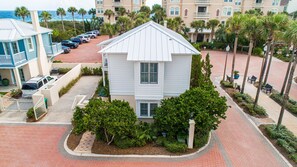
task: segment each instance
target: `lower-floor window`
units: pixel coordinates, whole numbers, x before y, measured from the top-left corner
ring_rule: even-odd
[[[154,102],[140,102],[140,117],[153,117],[155,113],[155,109],[158,107],[158,103]]]

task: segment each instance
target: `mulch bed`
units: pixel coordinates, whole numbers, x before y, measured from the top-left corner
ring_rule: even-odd
[[[71,132],[69,136],[67,141],[67,145],[69,149],[74,150],[78,145],[83,135],[84,134],[81,134],[77,135],[72,132]]]
[[[27,117],[26,122],[38,122],[39,121],[47,115],[47,112],[46,114],[42,113],[43,114],[45,114],[37,120],[33,117],[34,118],[28,118]]]
[[[181,155],[193,153],[197,151],[198,151],[199,148],[189,149],[184,153],[172,153],[166,150],[165,147],[158,146],[154,143],[149,143],[142,147],[133,147],[125,149],[118,148],[117,146],[110,144],[112,145],[108,145],[104,142],[100,140],[95,140],[95,141],[92,148],[92,153],[98,154],[102,154],[121,155],[131,155],[135,154],[140,155]]]
[[[286,152],[286,150],[282,147],[281,147],[277,144],[277,140],[273,139],[270,138],[267,133],[265,129],[264,125],[260,125],[259,128],[262,133],[273,145],[289,162],[292,166],[297,167],[297,165],[291,158],[290,160],[290,156],[289,158],[290,154]]]

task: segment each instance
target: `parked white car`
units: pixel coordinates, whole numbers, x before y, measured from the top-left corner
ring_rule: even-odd
[[[83,43],[86,43],[90,41],[90,37],[86,34],[82,34],[80,35],[79,35],[76,37],[80,38]]]
[[[22,88],[22,96],[25,97],[32,97],[32,95],[38,91],[46,88],[48,84],[50,84],[56,81],[57,79],[57,77],[55,76],[40,76],[32,78],[30,80],[25,83],[23,83]]]
[[[97,33],[93,31],[88,32],[84,33],[90,35],[91,38],[96,38],[97,37]]]

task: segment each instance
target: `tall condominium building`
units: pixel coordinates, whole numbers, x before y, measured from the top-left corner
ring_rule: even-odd
[[[128,13],[133,11],[137,11],[140,10],[141,6],[145,5],[145,0],[95,0],[96,12],[96,16],[99,17],[103,17],[104,19],[104,21],[108,21],[107,16],[104,16],[104,14],[105,10],[109,9],[113,11],[116,14],[110,18],[111,23],[113,23],[116,21],[117,17],[117,12],[120,7],[124,7]]]
[[[205,22],[211,19],[216,19],[223,23],[236,12],[244,12],[251,9],[261,9],[265,15],[269,11],[276,13],[283,12],[284,6],[281,5],[281,0],[162,0],[162,6],[166,9],[166,13],[169,18],[180,17],[183,19],[187,27],[190,27],[191,22],[195,20],[205,20]],[[209,41],[209,35],[210,31],[204,29],[203,36],[196,37],[192,31],[191,40],[194,41]]]

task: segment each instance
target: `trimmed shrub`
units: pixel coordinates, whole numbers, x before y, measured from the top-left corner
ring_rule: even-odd
[[[64,63],[60,60],[54,60],[53,63]]]
[[[102,71],[101,67],[99,68],[93,68],[93,75],[103,76],[102,75]]]
[[[130,148],[131,147],[135,146],[135,140],[133,139],[127,138],[123,138],[125,139],[118,139],[114,141],[114,144],[118,147],[122,149]]]
[[[228,88],[233,88],[233,84],[230,82],[226,81],[222,81],[220,82],[223,87]]]
[[[22,90],[20,89],[13,89],[13,91],[12,89],[10,93],[13,98],[19,98],[22,94]]]
[[[167,151],[175,153],[182,153],[187,151],[187,145],[183,143],[175,142],[171,143],[169,142],[165,144],[165,147]]]
[[[59,68],[58,70],[59,74],[65,74],[71,70],[71,68]]]
[[[62,88],[59,92],[59,97],[60,97],[67,93],[76,83],[80,78],[81,76],[80,74],[76,79],[72,80],[67,86]]]
[[[81,69],[82,75],[92,75],[93,74],[93,70],[91,68],[85,67]]]
[[[157,138],[156,143],[158,146],[165,146],[165,145],[167,141],[167,139],[165,137],[161,136]]]
[[[297,162],[297,153],[293,153],[295,154],[291,154],[290,157],[296,164]]]
[[[209,136],[208,134],[206,135],[201,136],[195,135],[194,143],[194,147],[199,148],[203,147],[206,143],[207,144]]]
[[[35,117],[34,112],[34,110],[35,109],[31,108],[27,111],[27,114],[26,112],[27,118],[29,118],[30,119]]]
[[[253,49],[253,55],[254,55],[258,56],[263,57],[263,52],[262,48],[258,47],[257,47]]]
[[[297,113],[297,102],[295,100],[291,99],[289,99],[288,102],[285,107],[288,111],[296,115]],[[282,94],[281,96],[279,92],[275,91],[270,95],[271,100],[272,99],[280,105],[282,105],[283,101],[283,97]]]
[[[80,134],[86,131],[87,128],[86,127],[85,123],[83,119],[84,119],[84,116],[86,111],[84,109],[77,107],[74,113],[73,114],[72,122],[73,128],[73,132],[78,135],[79,134]]]
[[[274,54],[273,56],[285,62],[289,62],[291,60],[291,56],[288,56],[288,57],[284,55],[280,54]]]

